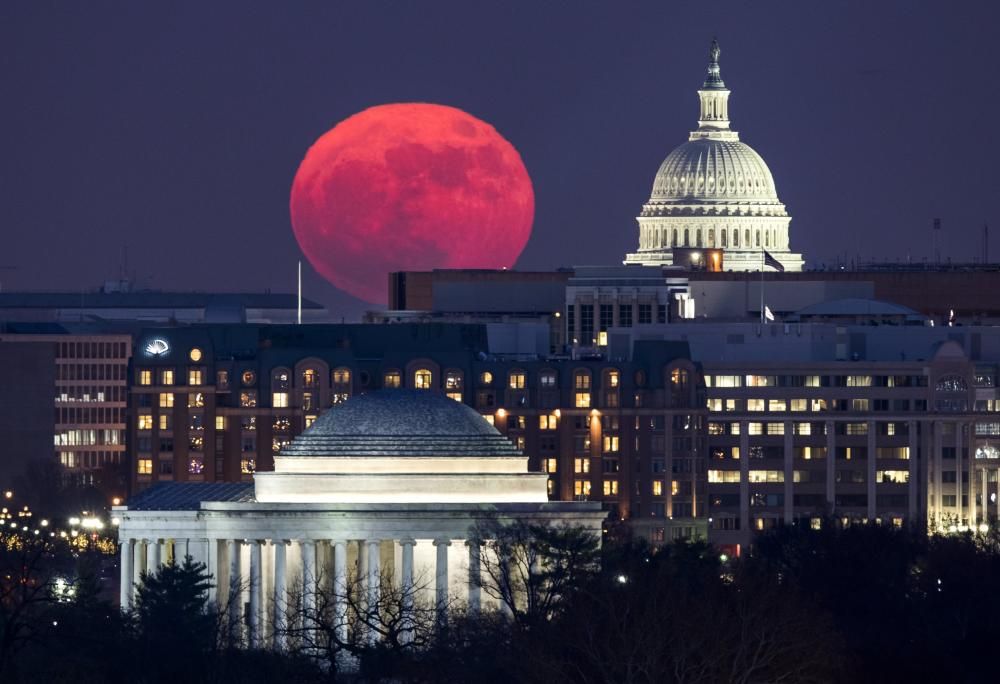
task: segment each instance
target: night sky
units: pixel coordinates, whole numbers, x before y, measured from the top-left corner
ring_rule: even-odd
[[[426,101],[456,106],[491,123],[519,150],[535,185],[535,230],[517,265],[524,270],[617,261],[637,244],[635,219],[661,161],[696,125],[698,96],[711,37],[719,38],[733,126],[766,160],[792,217],[791,244],[812,266],[839,258],[920,259],[932,255],[931,222],[936,215],[944,221],[944,256],[957,260],[981,259],[983,222],[993,229],[991,257],[1000,261],[1000,132],[1000,61],[996,41],[1000,4],[925,2],[536,2],[55,3],[29,0],[0,4],[0,267],[3,289],[89,289],[118,274],[124,247],[139,286],[165,289],[293,291],[299,250],[290,227],[288,205],[292,177],[310,144],[335,123],[366,107],[387,102]],[[369,307],[338,292],[309,270],[305,293],[348,318]]]

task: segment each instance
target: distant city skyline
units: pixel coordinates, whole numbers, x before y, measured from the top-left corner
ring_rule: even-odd
[[[982,259],[983,225],[1000,226],[993,197],[1000,137],[990,133],[1000,94],[989,78],[997,62],[990,44],[1000,10],[986,3],[962,13],[940,6],[917,7],[899,3],[808,6],[790,2],[756,6],[595,6],[570,14],[557,6],[391,5],[264,8],[241,4],[93,7],[23,5],[0,7],[0,78],[7,95],[0,119],[1,280],[4,290],[82,290],[119,275],[125,250],[138,286],[169,290],[294,291],[299,250],[290,227],[288,204],[292,178],[309,144],[336,122],[371,105],[418,100],[456,106],[492,123],[521,153],[537,194],[534,230],[517,268],[548,269],[576,264],[615,263],[637,243],[636,219],[661,161],[691,131],[708,42],[716,35],[722,44],[724,72],[733,94],[732,125],[767,160],[792,220],[792,248],[813,265],[838,259],[933,259],[932,219],[942,218],[941,257],[965,261]],[[349,319],[370,307],[336,290],[307,269],[306,295]]]

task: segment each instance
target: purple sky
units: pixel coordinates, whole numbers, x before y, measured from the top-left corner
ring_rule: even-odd
[[[518,265],[523,270],[605,262],[636,247],[635,216],[647,197],[658,165],[696,124],[697,96],[712,35],[719,36],[733,126],[767,161],[791,215],[792,246],[814,264],[847,257],[920,259],[933,253],[930,222],[937,215],[944,221],[944,255],[956,260],[980,259],[983,222],[994,230],[992,258],[1000,261],[1000,132],[1000,59],[994,43],[1000,16],[998,3],[889,2],[619,3],[605,2],[295,2],[54,3],[28,0],[0,4],[0,267],[3,289],[84,289],[118,273],[123,246],[139,285],[165,289],[292,290],[299,251],[289,224],[288,201],[292,177],[308,146],[336,122],[373,104],[422,100],[457,106],[491,123],[518,148],[536,187],[536,227]],[[366,307],[308,272],[306,293],[349,318]]]

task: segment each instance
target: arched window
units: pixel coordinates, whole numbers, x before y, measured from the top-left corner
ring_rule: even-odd
[[[302,371],[302,386],[305,388],[315,388],[319,387],[319,375],[318,371],[312,368],[307,368]]]
[[[745,229],[744,234],[744,243],[747,247],[751,245],[750,229]]]
[[[760,230],[758,229],[755,233],[755,246],[760,248],[761,244],[761,239]]]
[[[271,404],[272,408],[290,408],[290,397],[291,375],[290,371],[285,368],[277,368],[272,371],[271,378]]]
[[[690,229],[686,228],[684,230],[684,246],[690,246],[689,230]]]
[[[401,385],[401,373],[397,370],[389,370],[384,373],[383,378],[383,387],[388,388],[399,388]]]
[[[727,232],[725,229],[721,230],[720,231],[720,235],[721,241],[720,246],[723,247],[727,247]]]
[[[419,369],[414,372],[414,387],[418,389],[432,389],[433,375],[431,371],[427,369]]]
[[[347,368],[337,368],[332,372],[331,405],[333,405],[344,402],[350,397],[351,387],[351,371]]]
[[[738,247],[740,243],[739,238],[739,232],[738,230],[734,230],[733,235],[733,245],[734,247]]]
[[[708,228],[708,247],[715,247],[715,233],[714,228]]]
[[[526,373],[522,370],[514,370],[509,373],[508,385],[510,389],[521,390],[526,388]]]
[[[678,246],[678,231],[675,227],[672,232],[672,237],[671,246]]]
[[[701,247],[702,245],[702,230],[703,229],[699,228],[696,231],[696,246]]]

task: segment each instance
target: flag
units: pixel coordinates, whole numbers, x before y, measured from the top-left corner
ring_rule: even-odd
[[[763,260],[765,266],[769,266],[780,272],[784,272],[785,270],[784,266],[775,258],[771,254],[765,250],[763,250]]]
[[[773,312],[771,311],[769,307],[765,306],[764,311],[764,316],[766,320],[770,321],[774,321],[775,319]]]

